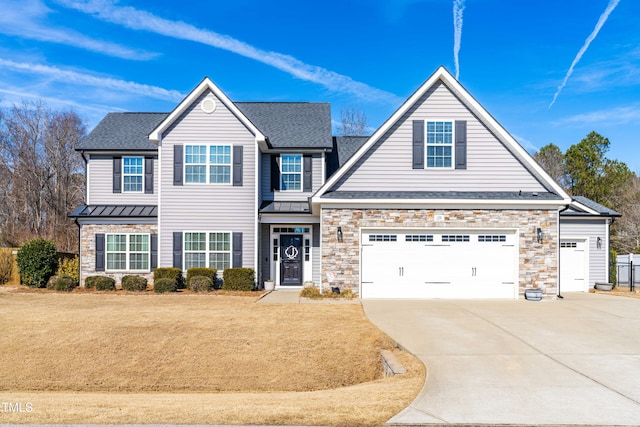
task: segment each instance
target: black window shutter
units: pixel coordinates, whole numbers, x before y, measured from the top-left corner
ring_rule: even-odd
[[[157,250],[158,245],[157,234],[151,234],[150,239],[150,267],[152,271],[156,268],[157,268],[158,260],[158,248]]]
[[[234,232],[232,235],[233,254],[232,255],[232,268],[242,267],[242,232]]]
[[[280,191],[280,173],[278,161],[279,155],[271,155],[271,187],[272,191]]]
[[[174,186],[183,186],[183,145],[177,144],[174,147],[174,169],[173,174]]]
[[[308,192],[312,191],[312,155],[303,155],[303,191]]]
[[[413,140],[412,161],[412,165],[413,169],[424,169],[425,156],[424,125],[424,121],[420,120],[413,120]]]
[[[153,170],[154,166],[154,161],[153,157],[145,157],[144,162],[145,160],[145,169],[144,186],[144,190],[146,194],[153,194],[154,189],[153,188],[154,174]]]
[[[122,159],[121,157],[113,157],[113,193],[121,193],[121,185],[122,179],[121,177]]]
[[[95,271],[105,271],[105,234],[95,234]]]
[[[183,236],[182,232],[173,232],[173,267],[182,269],[182,244]]]
[[[455,121],[455,169],[467,169],[467,140],[466,121]]]
[[[233,146],[233,186],[243,186],[243,146]]]

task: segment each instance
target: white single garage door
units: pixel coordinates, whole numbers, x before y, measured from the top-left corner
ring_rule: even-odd
[[[433,231],[417,230],[378,229],[361,231],[361,294],[363,298],[455,298],[459,299],[492,298],[517,298],[517,249],[515,232],[499,230],[471,231]]]
[[[560,245],[560,292],[570,292],[587,291],[588,289],[586,270],[587,263],[586,262],[586,240],[561,240]]]

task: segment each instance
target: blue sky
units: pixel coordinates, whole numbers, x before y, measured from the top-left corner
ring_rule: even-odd
[[[74,109],[86,120],[91,130],[108,111],[169,111],[207,75],[234,101],[300,101],[331,102],[334,121],[339,122],[341,109],[350,106],[363,110],[373,131],[441,65],[447,67],[482,105],[530,152],[552,141],[565,150],[594,130],[611,139],[609,157],[625,161],[634,172],[640,172],[640,30],[640,1],[634,0],[287,0],[177,1],[55,0],[0,0],[0,106],[41,99],[53,108]]]

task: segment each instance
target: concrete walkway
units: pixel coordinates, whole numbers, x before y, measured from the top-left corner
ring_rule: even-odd
[[[616,425],[640,425],[640,299],[593,294],[566,294],[564,300],[539,302],[521,301],[443,301],[366,300],[362,302],[368,317],[401,345],[421,359],[427,367],[427,379],[423,390],[411,405],[388,422],[392,424],[441,424]]]

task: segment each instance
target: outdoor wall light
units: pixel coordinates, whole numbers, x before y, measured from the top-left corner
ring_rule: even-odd
[[[537,242],[541,244],[543,241],[543,233],[541,228],[539,226],[537,229]]]
[[[602,247],[602,241],[601,237],[597,237],[597,239],[596,243],[597,249],[601,249]]]
[[[342,242],[343,240],[343,235],[342,228],[339,226],[337,229],[337,238],[338,242]]]

